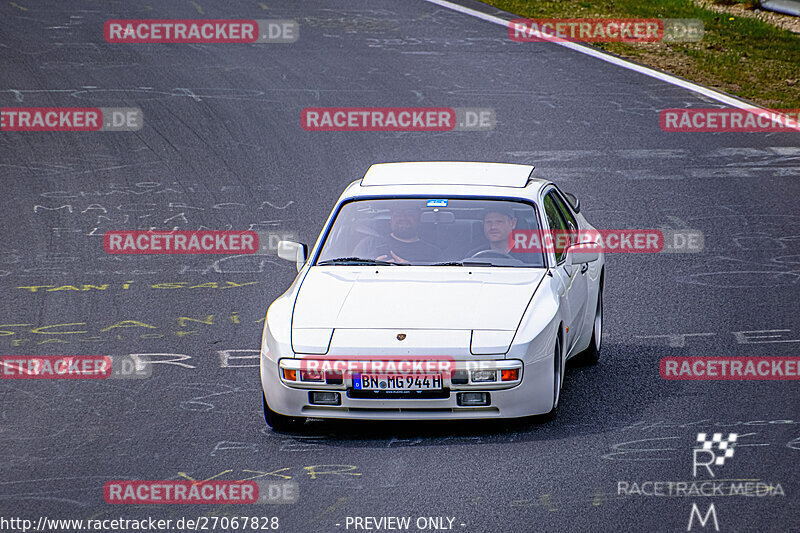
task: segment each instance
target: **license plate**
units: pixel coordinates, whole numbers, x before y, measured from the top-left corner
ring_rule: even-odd
[[[443,379],[441,374],[353,374],[353,385],[355,390],[390,391],[423,390],[441,390],[443,387]]]

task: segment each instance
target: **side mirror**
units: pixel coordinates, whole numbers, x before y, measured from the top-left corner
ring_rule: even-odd
[[[576,213],[580,213],[580,202],[579,200],[574,194],[570,193],[564,193],[564,195],[567,199],[573,209]]]
[[[597,249],[597,245],[593,243],[579,243],[571,246],[567,249],[567,264],[571,265],[580,264],[584,264],[599,260],[599,253]]]
[[[307,245],[292,241],[279,241],[277,253],[278,257],[285,260],[296,263],[296,267],[299,273],[307,259]]]

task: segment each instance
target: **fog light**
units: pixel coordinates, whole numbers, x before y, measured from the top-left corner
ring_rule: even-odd
[[[285,380],[292,381],[296,381],[297,377],[297,371],[293,369],[282,369],[283,377]]]
[[[341,398],[338,392],[327,392],[309,392],[309,401],[311,404],[324,405],[341,405]]]
[[[505,369],[501,371],[501,381],[514,381],[519,379],[519,369]]]
[[[494,382],[497,378],[495,370],[476,370],[471,373],[473,383],[482,382]]]
[[[464,392],[457,395],[457,403],[461,406],[482,406],[490,404],[490,397],[488,392]]]
[[[318,371],[314,371],[300,370],[300,380],[307,382],[324,382],[324,374]]]

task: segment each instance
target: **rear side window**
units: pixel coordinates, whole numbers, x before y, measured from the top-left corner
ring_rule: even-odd
[[[572,214],[561,195],[555,192],[549,193],[552,194],[566,223],[569,231],[569,240],[570,246],[573,245],[579,241],[577,221]]]
[[[577,222],[565,202],[559,194],[555,193],[549,193],[552,194],[568,226],[571,224],[571,230],[578,230]]]
[[[544,209],[550,231],[561,232],[569,229],[563,216],[560,211],[554,198],[555,194],[551,191],[545,196],[543,204]],[[556,262],[559,263],[563,260],[565,248],[562,246],[556,246],[555,251]]]

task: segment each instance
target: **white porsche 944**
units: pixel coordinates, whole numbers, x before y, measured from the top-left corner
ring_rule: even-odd
[[[566,360],[578,355],[590,362],[598,361],[602,332],[603,252],[579,236],[594,229],[583,216],[578,200],[549,181],[532,177],[533,166],[513,164],[460,162],[405,162],[372,165],[363,178],[350,184],[338,200],[313,248],[292,241],[280,241],[277,255],[296,264],[299,273],[288,290],[268,307],[262,339],[260,370],[266,422],[276,430],[292,429],[310,418],[404,420],[552,417],[557,410]]]

